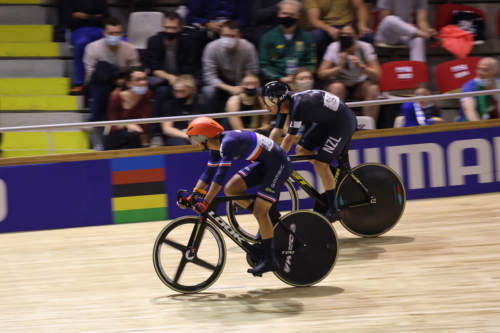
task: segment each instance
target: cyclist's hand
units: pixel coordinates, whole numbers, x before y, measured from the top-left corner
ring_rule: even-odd
[[[204,212],[208,209],[209,205],[205,200],[202,201],[194,205],[193,210],[199,214],[203,213]]]
[[[182,209],[186,209],[188,204],[191,203],[191,197],[181,197],[177,203],[177,206],[181,208]]]

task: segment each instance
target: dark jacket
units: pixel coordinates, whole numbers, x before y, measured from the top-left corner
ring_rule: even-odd
[[[254,0],[252,3],[252,26],[259,26],[263,25],[270,26],[277,26],[277,16],[278,8],[277,4],[282,0]]]
[[[186,105],[179,102],[175,99],[169,100],[165,102],[162,106],[161,117],[165,117],[184,116],[202,114],[207,113],[204,105],[199,103],[196,97],[192,104]],[[173,126],[181,130],[186,129],[190,121],[176,121]]]
[[[93,73],[90,80],[89,84],[110,84],[123,76],[122,73],[118,67],[105,61],[99,61],[96,65]]]
[[[187,18],[188,24],[199,24],[203,26],[207,23],[222,18],[235,20],[242,27],[248,26],[249,20],[249,14],[250,8],[248,0],[190,0],[188,5],[189,11]]]
[[[177,50],[178,75],[187,74],[196,75],[196,45],[189,37],[181,36],[178,41]],[[148,39],[145,57],[148,65],[152,72],[156,70],[165,70],[165,61],[166,53],[164,39],[161,33],[158,33]]]
[[[110,16],[106,0],[79,0],[77,1],[73,0],[65,1],[64,11],[65,20],[68,27],[73,31],[79,28],[84,27],[96,27],[103,28],[103,21]],[[72,15],[72,13],[80,12],[91,15],[87,20],[75,18]],[[92,16],[94,15],[102,15],[100,16]]]

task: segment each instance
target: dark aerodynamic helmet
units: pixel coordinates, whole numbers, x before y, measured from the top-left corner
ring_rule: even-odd
[[[279,81],[271,81],[265,85],[262,89],[261,95],[265,105],[269,106],[274,104],[279,106],[283,101],[287,99],[290,95],[291,90],[289,85],[283,82]]]

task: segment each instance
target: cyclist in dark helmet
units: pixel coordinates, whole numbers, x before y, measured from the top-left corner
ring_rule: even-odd
[[[233,160],[249,160],[254,162],[237,172],[227,183],[224,188],[224,192],[228,195],[245,195],[245,189],[260,186],[256,200],[236,201],[239,205],[253,212],[258,222],[262,240],[261,242],[265,258],[258,266],[248,270],[249,273],[258,274],[279,269],[279,264],[275,257],[273,236],[274,236],[273,222],[280,218],[276,205],[282,187],[292,172],[292,166],[288,155],[281,149],[279,145],[263,135],[250,131],[237,130],[233,131],[225,131],[220,124],[208,117],[198,117],[189,124],[186,133],[192,142],[204,150],[210,150],[210,157],[206,169],[195,186],[194,191],[206,196],[203,201],[195,204],[194,210],[201,214],[207,210],[211,202],[223,186],[228,171]],[[187,207],[182,201],[177,203],[182,209]],[[208,193],[204,191],[210,186]]]
[[[314,162],[314,169],[321,178],[328,199],[329,209],[325,214],[326,218],[331,221],[339,220],[341,216],[336,197],[335,189],[336,185],[334,176],[331,171],[330,164],[339,156],[349,143],[351,138],[357,127],[357,119],[352,110],[348,107],[336,96],[328,92],[320,90],[309,90],[297,93],[291,93],[290,87],[285,83],[278,81],[273,81],[266,84],[262,90],[263,101],[267,108],[273,115],[277,115],[276,125],[271,133],[270,138],[276,141],[281,137],[283,127],[288,116],[291,120],[287,134],[280,145],[288,153],[290,149],[302,123],[314,123],[301,138],[296,148],[296,155],[308,155],[317,154]],[[313,151],[319,147],[318,152]]]

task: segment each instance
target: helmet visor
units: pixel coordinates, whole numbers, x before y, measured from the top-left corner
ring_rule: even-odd
[[[195,135],[193,136],[189,136],[190,140],[194,143],[197,144],[206,142],[209,138],[207,136],[203,135]]]
[[[277,105],[278,103],[278,99],[276,97],[272,96],[264,96],[263,99],[264,104],[267,106]]]

